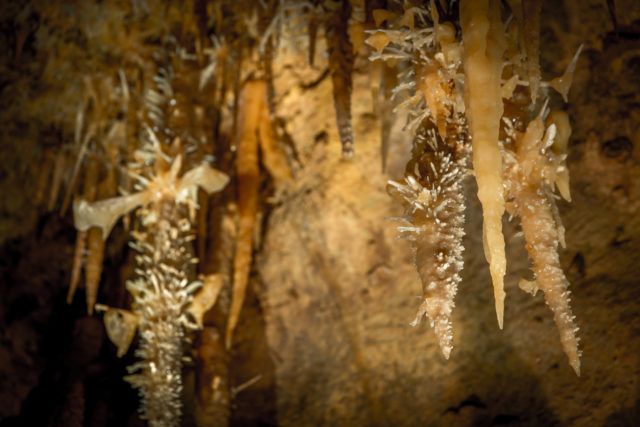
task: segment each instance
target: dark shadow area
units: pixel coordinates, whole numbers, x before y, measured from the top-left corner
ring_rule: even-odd
[[[71,426],[143,425],[137,418],[138,395],[122,378],[133,359],[131,352],[122,359],[116,358],[115,349],[107,339],[101,319],[96,316],[87,318],[84,290],[77,291],[71,306],[66,303],[71,256],[75,239],[75,229],[66,221],[62,221],[55,215],[45,215],[40,218],[37,228],[23,237],[6,242],[0,251],[1,302],[3,346],[12,350],[12,359],[3,365],[2,379],[3,393],[14,394],[16,399],[23,398],[18,415],[6,417],[0,422],[1,426],[34,426],[38,425]],[[121,262],[119,251],[113,251],[106,256],[100,298],[111,302],[118,279],[118,269],[113,267]]]
[[[258,281],[252,279],[247,289],[246,298],[241,312],[240,319],[234,335],[234,342],[231,352],[230,376],[232,399],[230,426],[277,426],[277,416],[275,378],[275,368],[267,342],[265,322],[261,305],[254,289]]]
[[[640,400],[636,400],[635,405],[621,409],[621,410],[610,415],[606,420],[603,425],[613,427],[634,427],[640,424]]]

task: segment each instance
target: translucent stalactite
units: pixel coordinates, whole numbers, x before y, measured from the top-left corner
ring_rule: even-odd
[[[494,288],[495,306],[499,327],[503,328],[504,304],[504,277],[506,270],[505,245],[502,230],[502,217],[504,213],[503,179],[502,174],[502,157],[499,146],[499,130],[503,107],[500,88],[503,63],[502,56],[506,46],[502,21],[500,17],[500,4],[494,0],[472,1],[467,0],[460,3],[460,21],[462,29],[465,81],[465,102],[473,149],[473,166],[478,187],[478,197],[483,207],[483,241],[486,259],[489,263]]]

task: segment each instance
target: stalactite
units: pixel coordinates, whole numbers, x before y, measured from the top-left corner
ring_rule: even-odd
[[[150,425],[164,426],[177,425],[181,416],[181,400],[182,386],[181,379],[184,333],[196,328],[185,317],[183,307],[188,304],[197,282],[191,282],[188,273],[194,260],[188,249],[187,238],[190,227],[186,205],[177,202],[169,195],[165,195],[142,211],[146,230],[136,234],[136,246],[140,253],[138,267],[143,275],[136,280],[127,283],[128,289],[134,297],[134,310],[139,316],[139,333],[142,341],[135,354],[142,360],[130,368],[131,374],[125,379],[140,390],[143,414],[149,421]]]
[[[309,49],[308,50],[308,61],[310,66],[314,66],[316,51],[316,41],[319,25],[319,16],[315,11],[318,7],[318,0],[313,0],[314,11],[308,14],[308,21],[307,28]]]
[[[43,161],[42,166],[39,171],[38,176],[36,191],[34,199],[36,205],[42,204],[45,198],[46,193],[50,183],[49,181],[52,171],[54,163],[54,157],[52,151],[46,151],[44,157]]]
[[[325,25],[325,30],[329,53],[329,65],[332,78],[334,103],[336,114],[338,131],[342,146],[342,158],[348,159],[354,157],[354,138],[351,120],[351,106],[352,78],[354,58],[353,49],[348,32],[348,23],[351,13],[351,7],[348,1],[341,1],[338,6],[333,6],[336,10],[328,10]]]
[[[370,74],[372,92],[372,96],[374,107],[374,113],[380,118],[381,124],[381,131],[380,135],[381,143],[381,161],[382,171],[386,172],[387,161],[390,145],[389,141],[393,115],[392,111],[394,106],[392,99],[392,89],[397,85],[397,74],[394,68],[390,66],[385,62],[379,61],[374,61],[370,66]],[[369,0],[365,2],[365,33],[375,33],[363,41],[374,49],[376,48],[375,37],[376,20],[373,12],[382,10],[387,1],[381,0]]]
[[[514,129],[510,132],[515,141],[514,161],[508,166],[508,189],[513,198],[517,213],[521,219],[527,250],[533,262],[533,270],[535,274],[537,287],[543,291],[546,303],[554,313],[554,319],[560,334],[560,341],[574,371],[580,376],[580,352],[578,348],[577,327],[569,303],[568,282],[561,268],[557,250],[559,242],[564,242],[563,229],[555,212],[555,202],[551,194],[556,178],[556,173],[566,169],[561,155],[550,149],[556,137],[556,125],[551,123],[544,136],[544,125],[540,116],[529,123],[525,132],[518,135]]]
[[[483,208],[483,239],[486,259],[489,263],[493,282],[496,311],[499,327],[503,328],[504,304],[505,295],[503,282],[506,269],[506,261],[502,228],[502,218],[504,211],[502,160],[498,141],[500,122],[503,110],[500,88],[503,63],[502,56],[505,49],[505,43],[499,3],[493,0],[475,1],[461,1],[460,10],[460,21],[462,28],[465,81],[465,102],[473,148],[473,165],[478,188],[478,196]]]
[[[239,217],[238,232],[234,262],[232,303],[226,329],[225,343],[227,348],[231,346],[233,330],[237,324],[244,299],[248,282],[252,258],[253,236],[258,199],[259,179],[258,150],[259,127],[263,108],[265,108],[266,84],[262,81],[248,81],[242,91],[239,109],[238,132],[236,141],[237,151],[236,169],[237,179],[237,198]]]
[[[397,227],[412,242],[415,264],[423,286],[423,301],[412,324],[416,325],[425,314],[435,331],[443,356],[448,359],[453,348],[453,331],[451,316],[462,267],[464,208],[462,186],[468,154],[466,122],[459,102],[454,79],[461,66],[459,57],[438,55],[438,49],[455,43],[455,30],[447,25],[434,22],[439,31],[416,27],[414,20],[406,17],[427,15],[423,9],[408,7],[402,17],[388,17],[390,29],[373,33],[372,37],[381,34],[377,41],[382,42],[373,58],[387,61],[402,57],[409,68],[401,72],[394,93],[408,92],[402,104],[408,109],[407,128],[415,132],[411,159],[407,165],[404,180],[400,182],[389,181],[388,191],[405,205],[405,216],[401,220],[408,224]],[[387,45],[392,53],[386,53]]]
[[[118,347],[118,357],[126,352],[136,331],[141,339],[136,354],[141,360],[132,366],[127,380],[139,390],[142,402],[141,411],[151,425],[177,425],[180,421],[183,355],[185,343],[191,332],[202,325],[202,315],[215,301],[209,280],[199,293],[201,285],[194,277],[196,260],[190,242],[194,236],[191,230],[196,217],[198,187],[208,193],[221,190],[229,178],[206,165],[211,159],[206,146],[211,131],[205,128],[202,109],[191,92],[200,71],[179,49],[174,55],[161,51],[155,56],[158,63],[153,79],[144,72],[136,103],[131,98],[126,77],[122,78],[125,111],[137,111],[137,115],[121,114],[125,121],[118,119],[112,122],[104,119],[95,128],[109,130],[98,134],[106,160],[106,176],[98,186],[98,202],[87,199],[74,201],[74,216],[76,227],[89,236],[89,253],[86,267],[88,308],[91,314],[95,303],[102,265],[101,250],[107,237],[117,220],[138,207],[138,226],[131,234],[136,251],[137,277],[126,284],[134,300],[131,312],[98,304],[101,311],[105,311],[104,320],[108,335]],[[120,151],[123,147],[127,149],[124,157],[134,160],[125,166],[127,173],[134,178],[136,192],[111,198],[117,185],[116,166],[120,164]],[[141,134],[129,139],[131,129],[138,129]],[[102,102],[103,97],[95,97]]]
[[[540,28],[541,1],[537,0],[522,0],[523,26],[524,50],[526,57],[526,65],[532,103],[535,103],[538,92],[541,77],[540,73],[539,58]]]
[[[97,300],[98,292],[103,266],[105,243],[102,232],[99,227],[90,227],[87,232],[87,253],[85,265],[85,295],[88,315],[94,314],[94,306]],[[98,199],[105,199],[115,194],[115,184],[113,170],[107,175],[104,180],[97,185],[97,190],[96,195]]]
[[[265,80],[248,80],[242,89],[239,107],[236,165],[237,187],[237,199],[239,219],[234,267],[232,304],[227,325],[225,341],[228,349],[231,345],[233,332],[238,322],[248,283],[252,257],[254,228],[258,209],[258,194],[260,179],[258,148],[260,148],[263,164],[272,177],[278,181],[288,181],[292,176],[285,157],[278,147],[270,117],[268,105],[268,87]]]
[[[499,326],[503,326],[504,300],[503,280],[506,269],[502,220],[507,196],[516,208],[509,212],[521,216],[527,246],[546,299],[554,314],[564,348],[575,371],[579,375],[579,354],[572,315],[568,303],[567,282],[558,262],[557,243],[564,245],[564,231],[551,193],[556,185],[565,199],[569,200],[568,172],[563,162],[570,128],[566,115],[555,113],[548,119],[550,129],[561,129],[553,153],[533,162],[529,157],[548,148],[535,142],[541,139],[541,118],[533,120],[521,138],[515,128],[525,127],[529,119],[529,104],[524,99],[521,72],[527,74],[530,99],[536,100],[540,85],[538,51],[539,4],[529,1],[506,38],[498,2],[492,0],[483,2],[462,2],[460,9],[461,44],[456,41],[456,29],[451,23],[439,23],[441,11],[431,2],[431,27],[421,29],[415,18],[429,15],[425,10],[407,5],[402,16],[385,11],[372,11],[377,23],[386,22],[387,28],[371,30],[367,43],[374,49],[370,59],[385,61],[393,66],[399,61],[404,61],[393,95],[405,94],[405,99],[395,108],[408,111],[406,130],[417,132],[412,160],[408,165],[404,182],[390,182],[390,192],[399,197],[405,206],[408,225],[399,227],[413,243],[417,268],[423,283],[425,298],[415,321],[426,313],[435,328],[444,355],[448,358],[452,347],[450,315],[461,266],[461,231],[463,203],[460,193],[464,154],[468,149],[465,134],[469,132],[473,150],[473,166],[484,217],[483,242],[494,285],[495,303]],[[575,56],[563,77],[570,84],[576,60]],[[568,86],[560,86],[556,79],[550,84],[566,97]],[[510,2],[516,14],[523,10],[519,2]],[[439,181],[441,175],[456,177],[447,183]],[[449,163],[458,165],[454,171],[441,169]],[[532,175],[532,162],[540,164],[537,174]],[[431,130],[424,127],[427,116],[430,121]],[[526,142],[529,151],[521,152]],[[463,100],[460,92],[462,86],[465,91]]]
[[[141,204],[140,216],[143,229],[132,233],[135,241],[132,245],[138,252],[138,278],[127,283],[127,288],[134,298],[133,311],[137,317],[141,344],[136,353],[142,360],[131,367],[127,380],[140,389],[143,415],[148,418],[151,425],[176,425],[181,415],[180,402],[183,343],[188,332],[199,328],[187,315],[188,307],[201,284],[189,278],[190,266],[198,261],[192,256],[188,243],[192,239],[189,206],[195,204],[194,195],[198,186],[208,192],[221,191],[229,179],[223,174],[203,165],[192,169],[179,178],[179,173],[182,167],[181,154],[172,161],[169,170],[159,171],[148,179],[138,175],[138,182],[145,186],[135,204],[121,204],[121,198],[107,199],[83,210],[76,204],[76,227],[80,224],[82,228],[90,226],[90,230],[104,230],[126,211]],[[157,153],[152,144],[150,153]]]
[[[390,137],[393,115],[392,89],[397,85],[397,77],[396,72],[385,64],[382,68],[379,98],[380,96],[381,100],[379,100],[378,114],[381,119],[381,159],[383,172],[385,172],[387,167],[387,160],[391,142]]]
[[[85,275],[86,279],[85,284],[87,310],[89,315],[92,315],[94,311],[94,305],[97,299],[97,295],[102,269],[104,254],[104,250],[105,244],[102,238],[101,231],[98,227],[91,227],[87,233],[87,253],[85,269]]]
[[[383,171],[387,165],[392,120],[406,113],[406,129],[414,145],[403,179],[389,182],[388,190],[405,206],[400,233],[411,241],[424,295],[413,324],[428,316],[446,359],[453,349],[452,310],[462,267],[464,209],[463,184],[470,156],[483,212],[483,243],[494,287],[495,306],[499,327],[503,328],[506,263],[501,221],[506,207],[520,219],[537,282],[522,285],[542,289],[555,318],[563,347],[575,372],[580,373],[580,352],[568,296],[568,281],[561,270],[557,250],[566,243],[553,191],[570,200],[568,171],[565,161],[570,128],[567,115],[557,111],[548,115],[545,134],[541,116],[531,120],[531,113],[550,87],[559,92],[566,101],[581,47],[561,77],[543,82],[539,67],[541,1],[509,0],[507,6],[496,0],[462,0],[457,18],[458,3],[371,0],[291,2],[206,2],[197,0],[184,6],[153,7],[136,1],[122,15],[128,31],[118,34],[99,24],[102,7],[89,2],[78,16],[93,15],[95,25],[80,30],[93,56],[104,62],[92,68],[80,64],[60,103],[64,135],[74,135],[73,142],[46,151],[34,198],[52,212],[65,186],[61,215],[72,202],[77,234],[68,302],[78,287],[84,263],[87,309],[103,311],[107,332],[122,357],[138,330],[141,344],[129,381],[141,390],[144,412],[153,426],[179,424],[182,359],[189,332],[203,327],[196,358],[201,377],[218,383],[199,384],[200,419],[209,424],[215,412],[228,418],[230,391],[228,376],[229,351],[240,316],[252,266],[256,222],[263,200],[261,166],[278,185],[294,178],[287,157],[280,149],[273,123],[279,121],[274,83],[281,45],[302,27],[308,37],[307,61],[314,68],[326,54],[343,159],[355,156],[351,106],[354,72],[368,71],[366,65],[356,71],[354,47],[361,48],[363,37],[371,48],[369,70],[375,111],[381,122],[381,157]],[[134,299],[131,310],[96,304],[106,240],[118,219],[137,213],[137,227],[127,225],[136,252],[137,277],[126,284]],[[201,266],[202,287],[196,279],[192,243],[194,225],[198,232],[197,253],[201,258],[217,259],[210,251],[231,251],[234,241],[233,271],[215,271]],[[222,225],[209,226],[215,200],[227,209],[226,223],[238,220],[223,249],[205,245]],[[224,199],[207,195],[221,190],[230,178],[207,165],[222,161],[234,180]],[[219,308],[215,322],[207,322],[206,311],[228,292],[233,292],[230,307]],[[50,54],[43,76],[50,83],[63,58]],[[53,21],[61,12],[44,8],[39,13]],[[364,24],[349,25],[364,7]],[[70,59],[81,57],[82,46],[76,46]],[[323,43],[322,25],[327,52],[316,52]],[[510,8],[516,19],[503,22]],[[24,54],[20,37],[15,55]],[[68,43],[57,32],[54,43]],[[48,51],[59,52],[52,41]],[[208,401],[217,411],[207,412]],[[119,185],[122,196],[114,197]]]
[[[56,158],[54,165],[53,174],[51,184],[51,189],[48,202],[47,209],[48,211],[52,211],[54,208],[59,196],[60,189],[63,183],[63,177],[67,160],[67,155],[64,149],[59,149]]]
[[[565,72],[560,76],[553,79],[549,82],[550,86],[554,88],[557,92],[561,94],[565,102],[568,102],[568,93],[573,81],[573,77],[578,59],[583,48],[582,43],[577,50],[574,56],[568,66]]]
[[[464,176],[464,164],[465,156],[456,152],[457,144],[451,147],[440,138],[433,127],[420,127],[414,144],[412,160],[408,164],[404,182],[389,181],[389,190],[392,195],[397,194],[405,206],[406,225],[397,227],[412,243],[415,254],[415,262],[423,287],[424,296],[415,319],[411,324],[416,325],[425,314],[429,319],[438,339],[444,357],[448,359],[453,348],[453,331],[451,317],[463,263],[462,258],[463,247],[462,243],[464,219],[464,202],[462,194],[462,180]]]
[[[67,303],[71,304],[75,292],[79,283],[85,256],[84,255],[85,249],[87,245],[88,231],[78,231],[76,239],[76,243],[72,268],[70,284],[67,296]],[[99,164],[96,156],[89,156],[87,160],[86,175],[84,178],[84,187],[82,197],[88,202],[92,202],[96,199],[97,189]],[[99,262],[102,263],[102,258]]]

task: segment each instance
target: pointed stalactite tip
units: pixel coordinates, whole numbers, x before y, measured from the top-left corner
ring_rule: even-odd
[[[353,144],[352,143],[350,144],[345,144],[342,148],[342,159],[345,160],[352,160],[355,156],[355,152]]]

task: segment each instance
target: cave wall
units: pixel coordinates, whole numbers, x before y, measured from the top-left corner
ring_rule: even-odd
[[[550,71],[561,71],[566,62],[553,58],[552,48],[568,59],[572,40],[598,40],[598,45],[587,45],[579,66],[569,105],[573,128],[570,159],[572,203],[559,203],[569,242],[561,257],[572,284],[572,304],[579,323],[583,349],[583,375],[576,379],[561,350],[552,317],[540,294],[533,298],[517,288],[518,279],[531,276],[520,228],[505,220],[509,270],[506,281],[505,329],[498,330],[492,303],[491,281],[482,251],[481,216],[473,182],[467,181],[468,204],[465,244],[465,267],[454,310],[454,350],[449,361],[442,359],[435,336],[425,320],[416,328],[409,328],[420,289],[407,242],[397,240],[393,223],[379,218],[400,216],[401,210],[385,193],[384,182],[402,172],[404,140],[397,124],[388,174],[380,172],[378,136],[379,128],[371,119],[372,104],[366,75],[356,77],[353,106],[358,157],[347,165],[338,158],[337,134],[332,124],[332,112],[322,108],[330,99],[331,84],[325,80],[312,91],[284,90],[279,112],[285,119],[304,163],[290,192],[271,213],[258,265],[259,286],[269,344],[274,353],[279,415],[286,424],[373,424],[484,425],[507,423],[534,425],[604,425],[633,423],[638,413],[638,288],[634,281],[637,246],[634,206],[637,126],[634,107],[622,104],[622,99],[636,99],[638,87],[633,81],[633,60],[618,55],[636,43],[627,16],[619,37],[583,10],[607,16],[605,3],[586,6],[568,27],[561,19],[577,11],[569,4],[559,16],[547,10],[543,24],[544,39],[552,46],[544,49],[543,60],[557,64]],[[328,133],[329,144],[318,143],[322,132]]]

